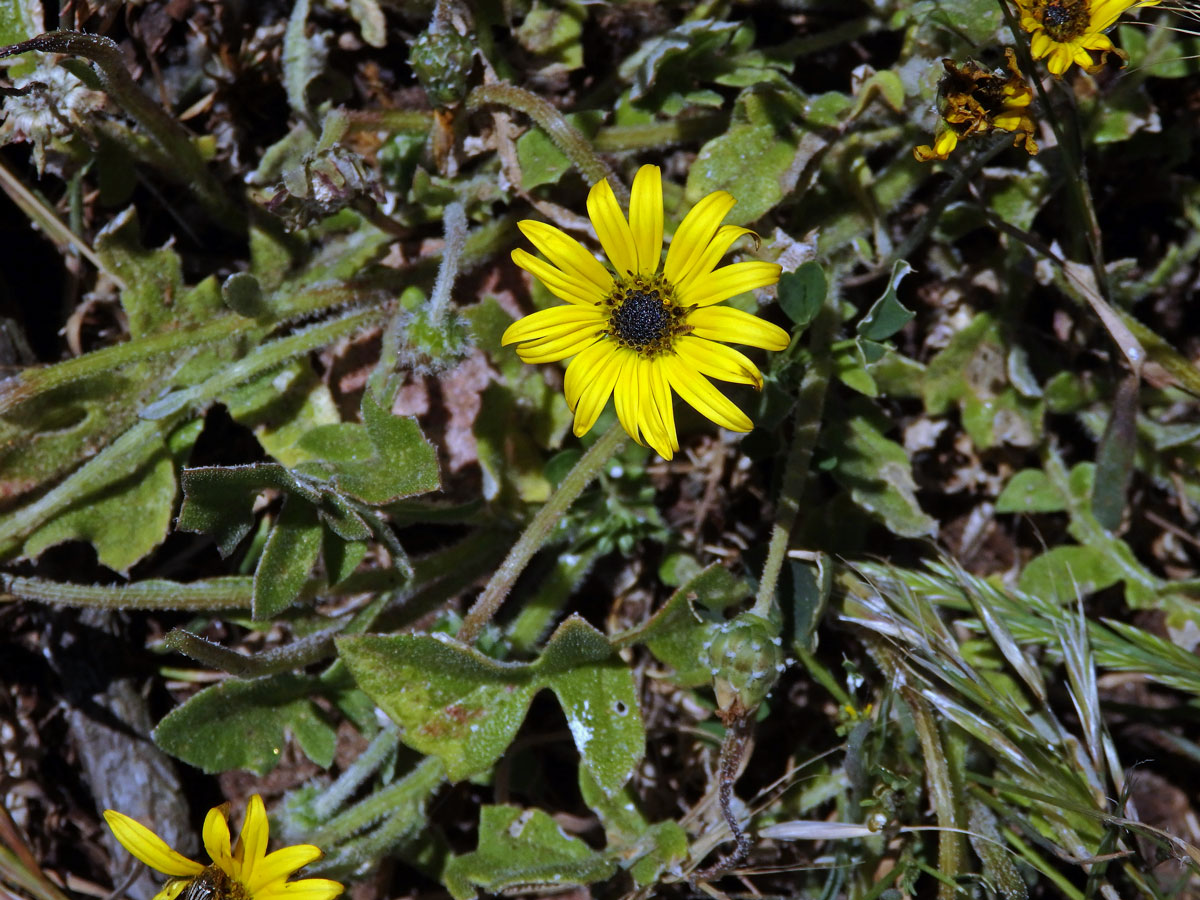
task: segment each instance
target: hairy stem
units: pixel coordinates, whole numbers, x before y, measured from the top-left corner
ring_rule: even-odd
[[[313,811],[317,818],[322,821],[329,819],[380,766],[399,745],[398,728],[389,722],[372,740],[368,746],[315,801]]]
[[[476,111],[489,104],[501,105],[526,114],[543,130],[591,184],[608,178],[619,201],[628,204],[629,191],[603,160],[599,158],[587,138],[565,119],[562,113],[545,100],[528,91],[509,83],[477,86],[467,97],[466,106],[469,111]]]
[[[597,476],[625,440],[625,434],[619,423],[615,423],[583,455],[550,498],[537,513],[492,577],[466,616],[458,635],[459,640],[468,645],[474,643],[483,627],[491,620],[512,588],[520,574],[579,495]]]
[[[787,461],[768,549],[768,553],[752,613],[764,619],[770,619],[776,595],[776,589],[791,533],[795,525],[813,451],[820,429],[825,399],[832,371],[832,362],[829,350],[838,325],[838,313],[830,292],[817,316],[810,331],[810,349],[813,360],[802,382],[798,396],[795,433]]]

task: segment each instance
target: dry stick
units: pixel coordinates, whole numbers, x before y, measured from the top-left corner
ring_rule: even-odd
[[[585,453],[529,524],[469,611],[458,634],[458,639],[466,645],[473,644],[482,629],[493,617],[512,588],[520,574],[579,495],[599,474],[612,456],[625,442],[624,430],[619,423],[615,423]]]
[[[693,883],[710,880],[720,876],[739,865],[748,857],[751,846],[750,839],[741,828],[732,806],[734,784],[744,756],[752,711],[745,715],[736,717],[726,725],[726,730],[722,743],[718,767],[719,801],[723,817],[736,844],[732,851],[720,857],[713,865],[694,874],[691,879]]]
[[[147,131],[167,171],[174,171],[178,182],[190,187],[217,223],[238,232],[246,231],[245,214],[231,202],[193,144],[191,134],[175,119],[154,102],[135,82],[126,68],[120,49],[113,41],[103,36],[69,31],[59,31],[44,34],[20,43],[0,48],[0,59],[32,51],[59,53],[86,58],[96,64],[105,93],[113,97],[119,105]]]

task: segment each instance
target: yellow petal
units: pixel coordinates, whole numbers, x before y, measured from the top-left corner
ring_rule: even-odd
[[[635,177],[631,190],[630,213],[630,225],[637,252],[639,273],[652,276],[657,270],[661,257],[663,237],[663,203],[660,168],[653,165],[643,165]]]
[[[568,365],[564,381],[564,395],[569,408],[574,412],[583,389],[594,380],[596,373],[615,348],[611,341],[601,340],[580,352],[572,362]]]
[[[651,386],[653,397],[653,405],[661,419],[664,432],[669,442],[669,448],[654,447],[665,460],[670,460],[674,452],[680,450],[673,412],[673,396],[661,357],[651,361],[649,368],[652,377]],[[664,453],[663,449],[669,449],[672,453]]]
[[[693,326],[692,334],[698,337],[752,346],[775,351],[786,349],[790,342],[790,337],[785,330],[754,315],[729,307],[712,306],[694,311],[688,318],[688,323]]]
[[[1071,46],[1064,44],[1056,44],[1053,49],[1047,62],[1047,69],[1054,77],[1060,77],[1071,66],[1072,55]]]
[[[713,238],[721,222],[737,201],[727,192],[717,191],[701,199],[685,217],[673,236],[667,255],[664,270],[667,279],[674,284],[693,267]]]
[[[606,180],[601,180],[592,187],[587,198],[587,206],[589,217],[596,231],[599,240],[618,277],[623,277],[630,272],[636,273],[638,268],[637,248],[629,225],[621,211],[611,187]]]
[[[638,379],[638,365],[640,358],[636,352],[624,353],[614,390],[614,400],[618,418],[626,432],[639,444],[643,443],[639,431],[640,402],[641,398]]]
[[[518,228],[552,263],[565,273],[592,284],[606,295],[612,288],[613,280],[611,274],[601,263],[576,240],[553,226],[533,220],[525,220],[518,223]]]
[[[752,385],[761,390],[763,382],[761,374],[756,366],[743,354],[738,351],[720,344],[694,336],[686,336],[677,341],[675,349],[681,359],[702,374],[725,381]]]
[[[111,809],[104,812],[104,818],[116,838],[126,850],[143,863],[160,872],[177,878],[197,875],[204,871],[204,865],[189,859],[173,849],[150,829],[126,815]]]
[[[518,356],[527,364],[538,364],[556,362],[578,354],[602,338],[602,334],[597,328],[575,331],[557,338],[523,343],[517,347]]]
[[[511,257],[514,263],[534,275],[557,297],[571,303],[588,306],[603,301],[605,294],[594,284],[581,278],[566,273],[519,248],[512,251]]]
[[[715,235],[690,269],[681,275],[678,281],[673,282],[678,290],[686,291],[693,282],[707,276],[713,271],[732,243],[738,238],[744,235],[756,235],[751,229],[730,225],[723,225],[717,231]]]
[[[630,352],[611,345],[611,352],[595,370],[595,378],[582,389],[576,409],[573,431],[577,437],[581,437],[591,429],[605,406],[616,384],[617,376],[625,358]]]
[[[638,356],[637,373],[640,403],[638,423],[647,444],[665,459],[670,460],[673,450],[670,438],[665,429],[664,423],[659,409],[654,370],[655,362]]]
[[[690,368],[677,357],[665,356],[663,362],[670,385],[683,399],[703,415],[719,425],[735,432],[747,432],[753,429],[753,422],[702,375]]]
[[[246,880],[245,885],[251,895],[256,895],[261,890],[278,882],[284,881],[293,873],[322,857],[322,851],[314,845],[296,845],[281,849],[267,855],[255,865],[253,872]]]
[[[257,892],[252,900],[332,900],[344,891],[344,886],[336,881],[312,878],[272,885]]]
[[[755,260],[730,264],[716,270],[704,278],[689,284],[686,290],[677,290],[677,302],[682,306],[708,306],[745,292],[777,283],[782,269],[778,264]]]
[[[226,817],[227,807],[223,805],[209,809],[202,830],[203,843],[210,857],[221,869],[240,881],[240,863],[235,872],[231,847],[230,834]]]
[[[568,305],[537,311],[511,324],[502,335],[501,344],[505,346],[520,341],[538,340],[543,338],[559,336],[569,330],[582,330],[591,326],[604,327],[605,317],[598,307],[587,307],[576,305]]]
[[[958,142],[958,135],[952,128],[946,128],[937,135],[935,140],[934,153],[938,159],[946,159],[950,153],[954,150]]]
[[[175,900],[191,882],[191,878],[171,878],[154,897],[153,900]]]
[[[269,838],[269,825],[263,801],[259,794],[253,794],[248,802],[238,843],[242,863],[241,880],[243,884],[249,884],[255,880],[255,871],[265,857]]]
[[[1054,43],[1048,34],[1043,30],[1039,30],[1033,36],[1031,40],[1031,54],[1034,60],[1040,59],[1049,53]]]

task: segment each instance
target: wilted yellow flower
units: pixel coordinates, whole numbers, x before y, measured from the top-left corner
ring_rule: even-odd
[[[225,804],[210,810],[203,826],[203,842],[212,862],[207,866],[189,859],[172,848],[152,831],[132,818],[113,810],[105,810],[104,818],[118,841],[141,862],[171,877],[153,900],[175,900],[189,888],[186,900],[331,900],[343,892],[343,886],[336,881],[312,878],[288,882],[289,876],[323,855],[314,845],[295,845],[267,854],[268,822],[262,798],[256,794],[250,798],[237,844],[232,848]]]
[[[960,139],[997,130],[1013,132],[1014,146],[1022,147],[1031,155],[1036,155],[1039,149],[1033,137],[1034,125],[1028,112],[1034,93],[1019,71],[1012,48],[1006,48],[1006,70],[988,70],[972,60],[961,65],[950,59],[942,60],[946,73],[939,83],[938,95],[940,116],[933,145],[922,145],[914,148],[914,155],[920,162],[947,158]]]
[[[1160,0],[1016,0],[1019,10],[1021,27],[1030,34],[1030,49],[1034,60],[1048,57],[1047,68],[1053,76],[1060,77],[1074,62],[1091,74],[1102,68],[1109,53],[1115,53],[1124,61],[1126,54],[1114,46],[1105,33],[1124,12],[1134,8],[1157,5]],[[1091,54],[1099,52],[1098,61]]]
[[[643,440],[667,460],[679,447],[672,406],[672,389],[705,416],[731,431],[748,432],[754,426],[749,418],[709,382],[708,377],[762,387],[762,373],[744,354],[716,342],[729,341],[772,350],[787,348],[788,332],[745,312],[715,305],[737,294],[777,283],[782,267],[765,261],[745,261],[715,268],[735,239],[753,233],[749,229],[720,223],[737,201],[722,190],[702,198],[675,231],[661,272],[663,209],[660,168],[645,164],[638,172],[632,185],[629,220],[625,218],[607,180],[594,184],[587,200],[588,214],[615,275],[572,237],[545,223],[529,220],[518,223],[522,233],[549,259],[549,264],[522,249],[513,250],[512,261],[535,276],[568,305],[538,311],[512,324],[501,337],[504,345],[516,343],[519,356],[527,363],[547,363],[574,357],[567,367],[564,388],[566,400],[575,414],[574,433],[580,437],[590,430],[612,394],[621,425],[639,444]]]

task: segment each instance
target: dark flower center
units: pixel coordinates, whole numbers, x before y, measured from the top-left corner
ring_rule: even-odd
[[[1082,36],[1087,30],[1090,23],[1087,0],[1049,0],[1041,9],[1040,19],[1046,32],[1051,39],[1057,42],[1069,42]]]
[[[647,293],[636,290],[628,292],[622,304],[614,311],[610,321],[616,335],[636,349],[640,349],[661,339],[671,324],[671,318],[656,289]]]
[[[648,276],[637,275],[617,280],[613,290],[604,302],[610,309],[606,333],[621,346],[635,351],[648,358],[653,358],[669,350],[675,337],[692,330],[685,322],[688,311],[679,307],[673,302],[673,289],[662,275]]]

